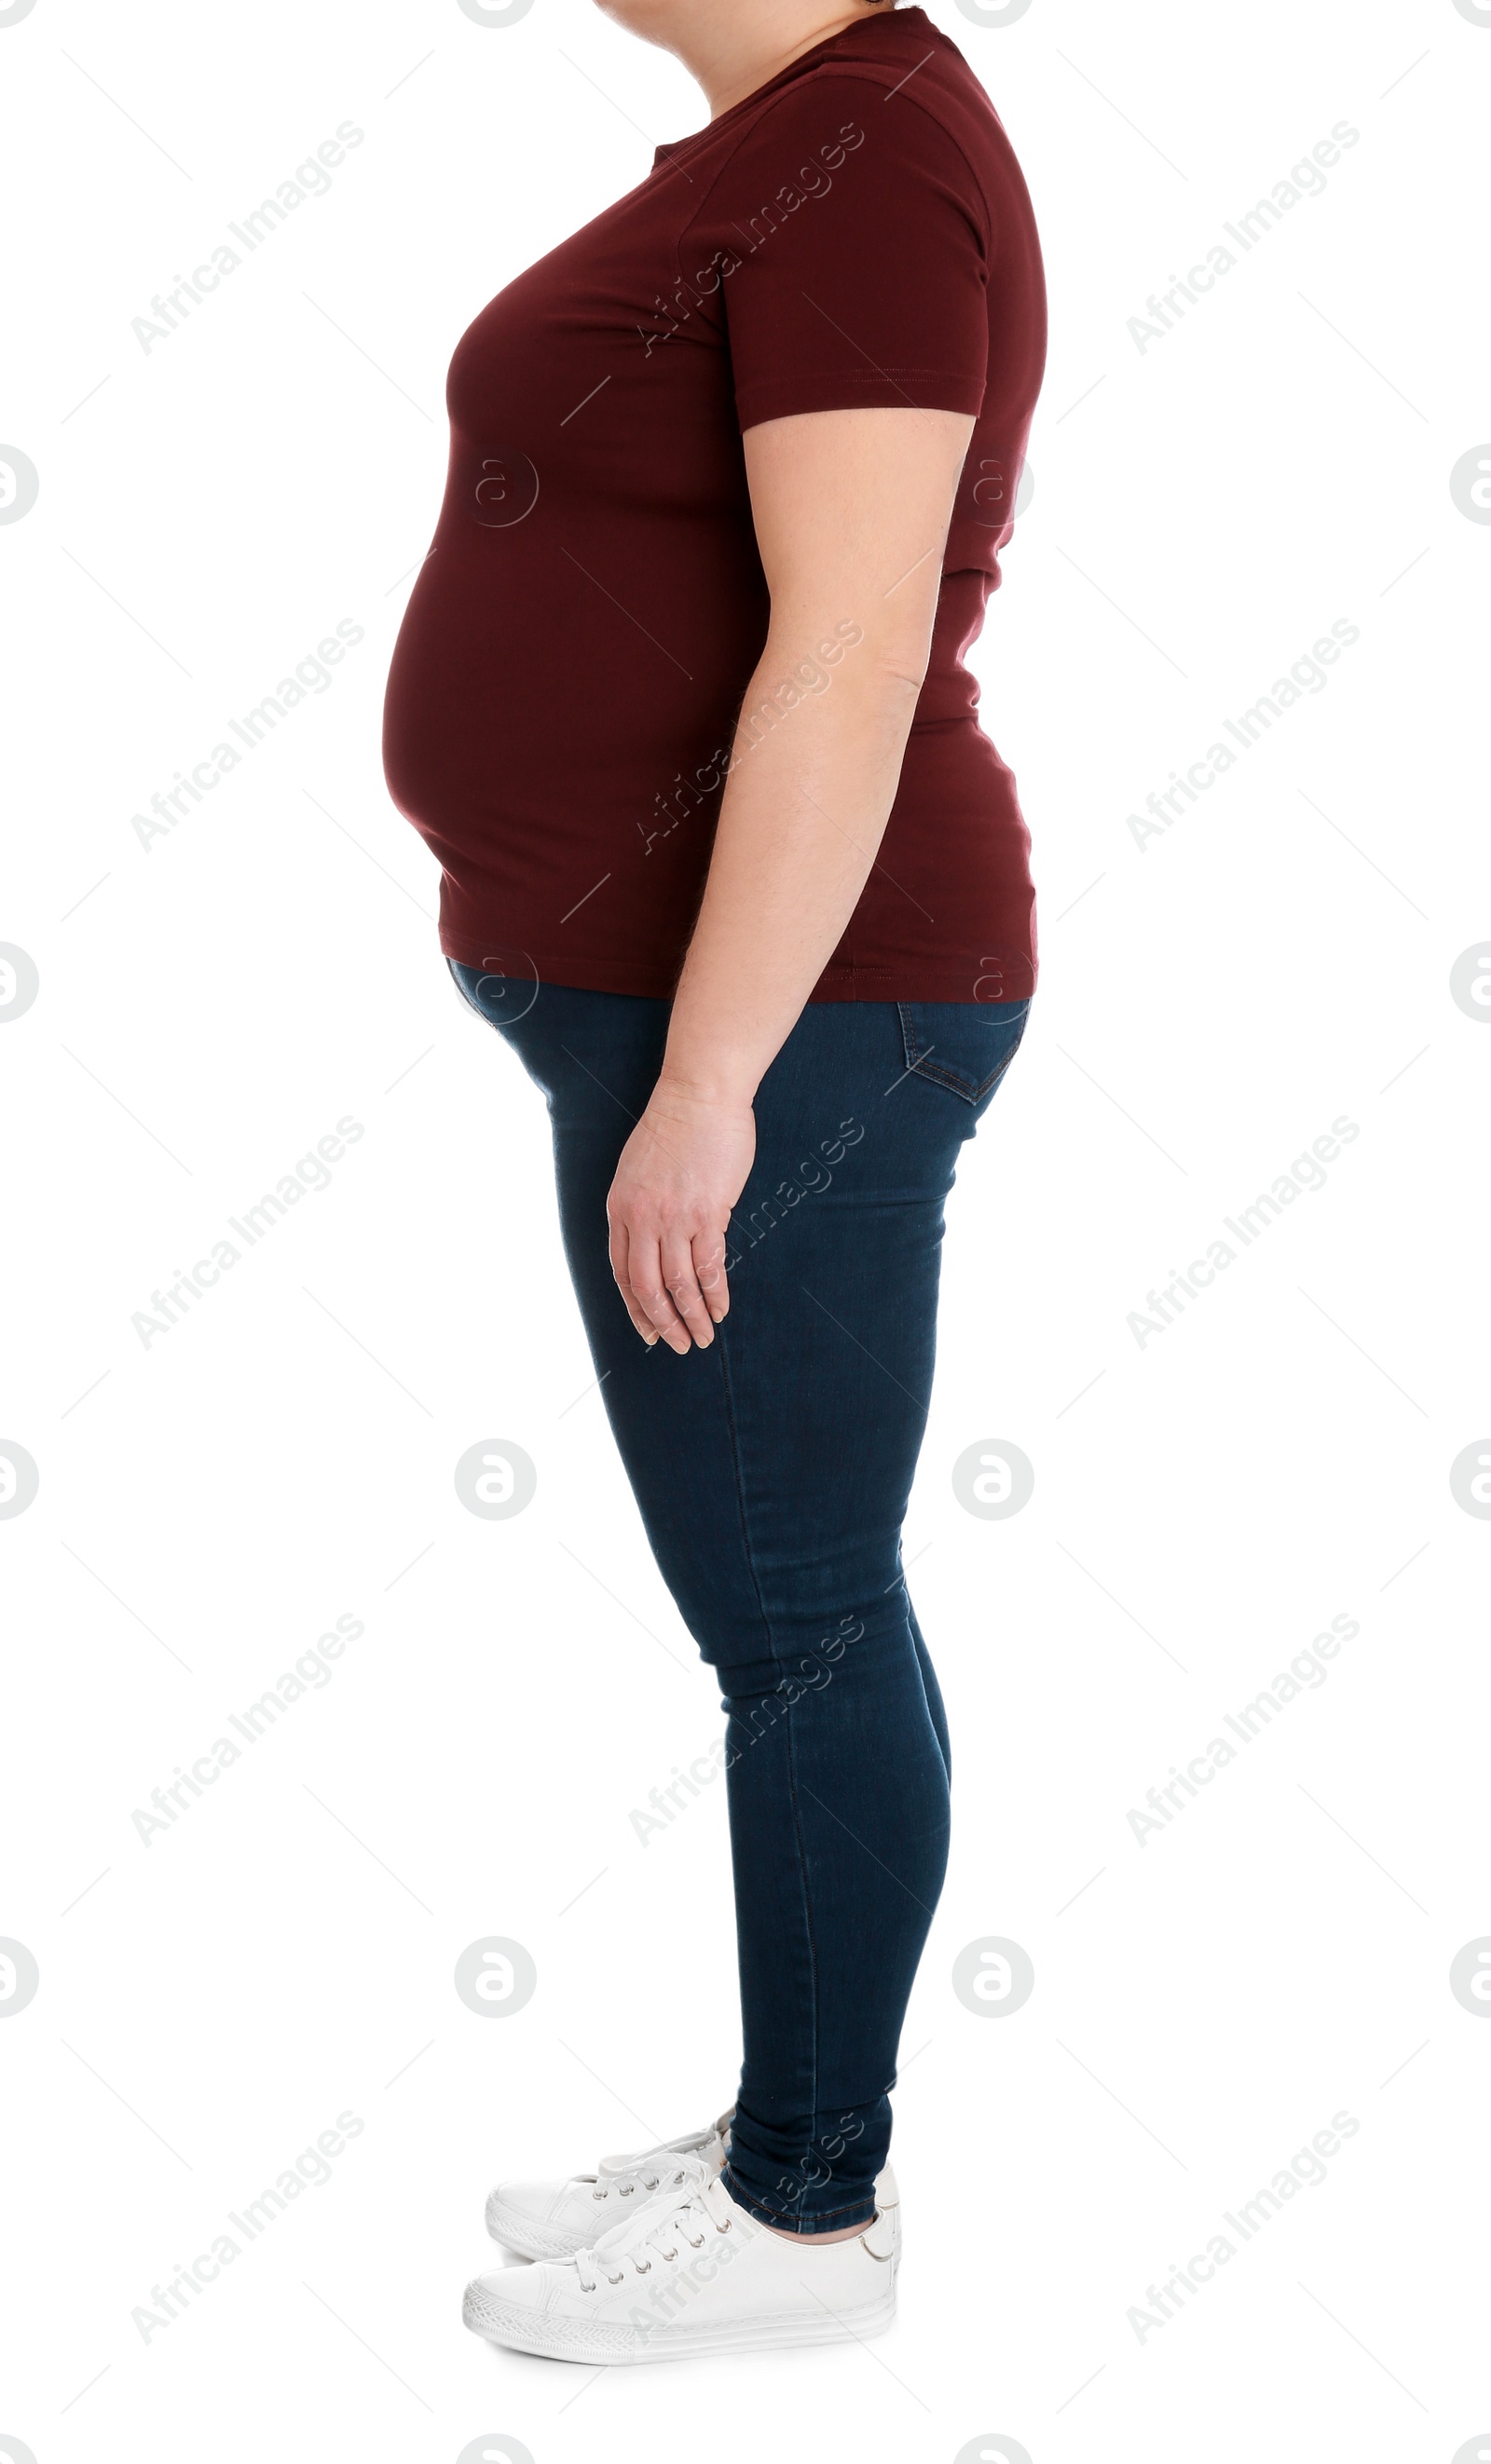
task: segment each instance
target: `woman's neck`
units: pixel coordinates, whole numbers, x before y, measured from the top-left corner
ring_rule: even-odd
[[[667,44],[701,85],[708,100],[712,121],[767,84],[800,56],[851,25],[893,14],[890,0],[730,0],[723,7],[707,0],[705,7],[679,7],[666,37]]]

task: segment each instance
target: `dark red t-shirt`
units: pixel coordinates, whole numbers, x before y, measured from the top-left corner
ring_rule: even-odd
[[[455,959],[573,986],[659,997],[673,992],[702,891],[733,729],[765,638],[769,603],[751,521],[742,430],[782,415],[865,405],[930,407],[978,415],[950,528],[930,661],[879,860],[812,999],[1017,1000],[1035,988],[1034,896],[1014,779],[976,722],[977,684],[961,663],[995,585],[1046,349],[1040,253],[1027,188],[998,117],[959,52],[915,6],[862,22],[824,43],[695,136],[660,149],[647,180],[501,291],[462,336],[449,372],[451,444],[447,495],[393,653],[384,726],[389,793],[442,862],[441,947]],[[790,725],[791,693],[832,689],[826,654],[758,722]]]

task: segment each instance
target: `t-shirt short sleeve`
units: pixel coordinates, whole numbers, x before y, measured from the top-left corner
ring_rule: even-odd
[[[686,247],[699,246],[701,275],[727,337],[740,428],[794,413],[867,406],[939,408],[978,415],[984,401],[989,345],[987,209],[963,150],[928,111],[875,81],[840,74],[809,77],[768,107],[732,153],[691,226]]]

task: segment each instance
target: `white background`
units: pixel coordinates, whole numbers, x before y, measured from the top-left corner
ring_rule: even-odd
[[[1451,469],[1489,435],[1483,197],[1491,30],[1445,0],[1035,2],[1007,28],[931,9],[989,84],[1029,176],[1048,260],[1053,339],[1024,513],[978,653],[988,727],[1019,778],[1042,897],[1043,977],[1024,1051],[959,1177],[946,1265],[943,1360],[905,1547],[955,1732],[955,1856],[908,2019],[896,2145],[907,2240],[899,2327],[875,2346],[597,2375],[492,2352],[458,2324],[495,2174],[569,2170],[707,2119],[730,2099],[738,2044],[723,1787],[641,1846],[629,1815],[720,1732],[716,1697],[655,1571],[610,1441],[560,1260],[540,1100],[454,993],[435,948],[434,867],[383,791],[377,736],[387,660],[441,495],[444,367],[460,330],[505,280],[634,183],[704,111],[685,74],[573,0],[481,28],[447,0],[276,0],[248,11],[46,0],[0,32],[9,307],[1,433],[40,473],[35,508],[0,533],[11,854],[0,935],[35,959],[39,998],[4,1028],[10,1254],[1,1433],[39,1464],[37,1500],[0,1529],[7,1594],[0,1925],[40,1963],[35,2000],[0,2023],[6,2128],[1,2430],[49,2464],[102,2457],[433,2459],[501,2432],[543,2464],[693,2452],[945,2463],[996,2433],[1045,2464],[1082,2457],[1450,2459],[1487,2431],[1488,2025],[1450,1992],[1451,1957],[1488,1932],[1486,1524],[1451,1497],[1450,1462],[1491,1428],[1483,1314],[1487,1030],[1450,998],[1451,965],[1491,923],[1483,817],[1487,529],[1451,500]],[[1196,808],[1141,852],[1124,822],[1342,618],[1361,640]],[[147,853],[130,822],[345,618],[366,638],[264,746]],[[146,1847],[130,1818],[343,1614],[367,1628],[318,1689]],[[1125,1816],[1340,1614],[1361,1633],[1222,1776],[1141,1847]],[[148,353],[130,324],[345,120],[366,132],[331,182]],[[167,1333],[142,1345],[131,1317],[347,1114],[365,1131],[331,1174]],[[1182,1318],[1140,1348],[1126,1319],[1343,1113],[1360,1136]],[[1344,118],[1361,142],[1169,334],[1141,353],[1126,325]],[[345,2111],[362,2135],[175,2322],[143,2339],[130,2315]],[[1139,2337],[1126,2313],[1343,2110],[1358,2132],[1175,2318]],[[540,1976],[525,2011],[483,2021],[453,1991],[456,1955],[490,1933],[523,1942]],[[538,1496],[514,1521],[478,1521],[455,1495],[456,1456],[491,1437],[533,1456]],[[1014,1441],[1036,1466],[1034,1500],[1009,1522],[964,1512],[949,1466],[976,1440]],[[987,1934],[1022,1944],[1037,1982],[1017,2014],[975,2016],[950,1990],[955,1954]]]

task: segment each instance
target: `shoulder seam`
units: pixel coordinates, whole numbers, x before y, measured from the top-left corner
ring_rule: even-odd
[[[870,62],[824,63],[773,98],[740,131],[717,167],[706,190],[678,234],[679,263],[684,242],[741,147],[762,124],[775,101],[827,78],[856,77],[859,81],[881,87],[886,83],[885,73]],[[990,206],[982,183],[960,142],[934,110],[911,98],[924,118],[931,121],[961,160],[978,201],[987,255],[992,256],[994,242]],[[883,101],[901,98],[899,89],[882,95]]]

